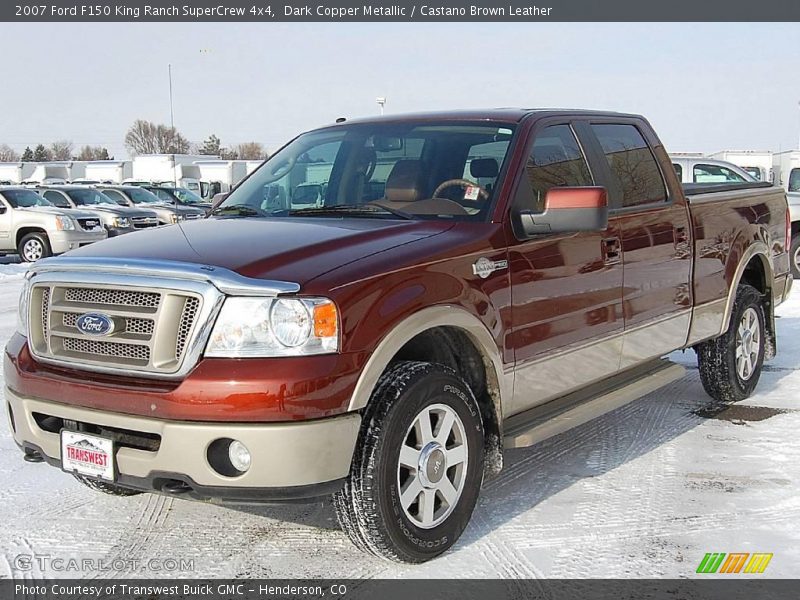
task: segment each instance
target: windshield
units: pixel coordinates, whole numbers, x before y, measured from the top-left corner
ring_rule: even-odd
[[[85,206],[89,205],[110,204],[115,204],[110,198],[94,189],[82,189],[80,190],[71,190],[67,192],[70,197],[76,205]]]
[[[375,123],[347,125],[303,134],[277,153],[236,189],[213,213],[220,216],[243,217],[344,217],[468,220],[481,220],[489,213],[513,134],[513,125],[484,123],[458,124],[451,122],[422,121],[408,124]]]
[[[35,192],[30,190],[5,190],[0,192],[3,196],[13,208],[25,208],[37,206],[54,206],[48,201]]]
[[[151,192],[142,188],[133,188],[126,191],[127,195],[129,196],[133,203],[137,204],[148,203],[164,203],[160,199]]]
[[[176,197],[183,203],[188,204],[197,204],[207,202],[201,197],[195,193],[190,190],[183,188],[176,188],[171,190]]]

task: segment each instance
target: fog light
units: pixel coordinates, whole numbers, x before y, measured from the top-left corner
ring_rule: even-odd
[[[237,440],[233,440],[230,444],[228,450],[229,459],[234,468],[243,473],[247,471],[251,465],[251,456],[249,451],[243,443]]]

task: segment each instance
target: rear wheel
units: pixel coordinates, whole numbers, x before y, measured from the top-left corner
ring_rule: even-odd
[[[51,251],[48,238],[44,233],[31,233],[24,236],[20,241],[18,248],[19,254],[23,262],[34,262],[40,259],[51,256]]]
[[[800,279],[800,234],[797,234],[792,238],[790,248],[790,265],[792,274],[795,279]]]
[[[418,362],[401,362],[389,369],[380,379],[366,411],[349,478],[343,490],[334,495],[334,504],[341,527],[357,546],[380,557],[400,562],[421,563],[441,554],[454,544],[468,523],[477,499],[482,479],[484,435],[479,409],[472,392],[454,371],[443,366]]]
[[[101,492],[109,495],[120,496],[131,496],[144,493],[140,491],[127,488],[108,482],[90,478],[74,473],[73,476],[80,482],[93,490]]]
[[[695,348],[698,355],[698,364],[702,383],[706,392],[715,400],[728,402],[741,400],[750,396],[758,383],[762,369],[766,344],[766,329],[762,295],[752,286],[744,284],[739,286],[734,304],[728,329],[722,336],[702,343]]]

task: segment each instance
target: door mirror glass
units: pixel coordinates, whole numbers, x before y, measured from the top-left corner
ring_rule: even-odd
[[[554,233],[567,233],[585,231],[602,231],[608,227],[608,207],[606,190],[602,187],[555,187],[546,191],[544,212],[536,212],[525,210],[519,212],[520,222],[526,235],[532,235]]]

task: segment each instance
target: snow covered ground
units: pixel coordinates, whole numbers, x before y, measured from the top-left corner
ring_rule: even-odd
[[[0,420],[0,577],[49,576],[95,577],[176,575],[204,577],[395,577],[522,578],[545,577],[691,577],[706,552],[767,552],[775,554],[763,577],[796,577],[800,575],[800,413],[797,409],[800,386],[800,291],[779,310],[779,354],[762,375],[757,395],[719,415],[702,412],[711,403],[701,387],[692,352],[672,357],[690,367],[685,378],[603,418],[534,447],[509,453],[506,471],[483,490],[471,524],[452,552],[423,566],[396,565],[359,554],[339,530],[328,502],[298,506],[222,507],[150,495],[119,499],[92,492],[55,468],[24,463],[10,435],[5,418]],[[23,266],[2,264],[0,268],[0,343],[12,333]],[[61,571],[45,561],[92,558],[98,567],[126,563],[122,570]],[[172,559],[193,560],[193,571],[161,572],[129,562]],[[47,556],[27,569],[25,555]]]

